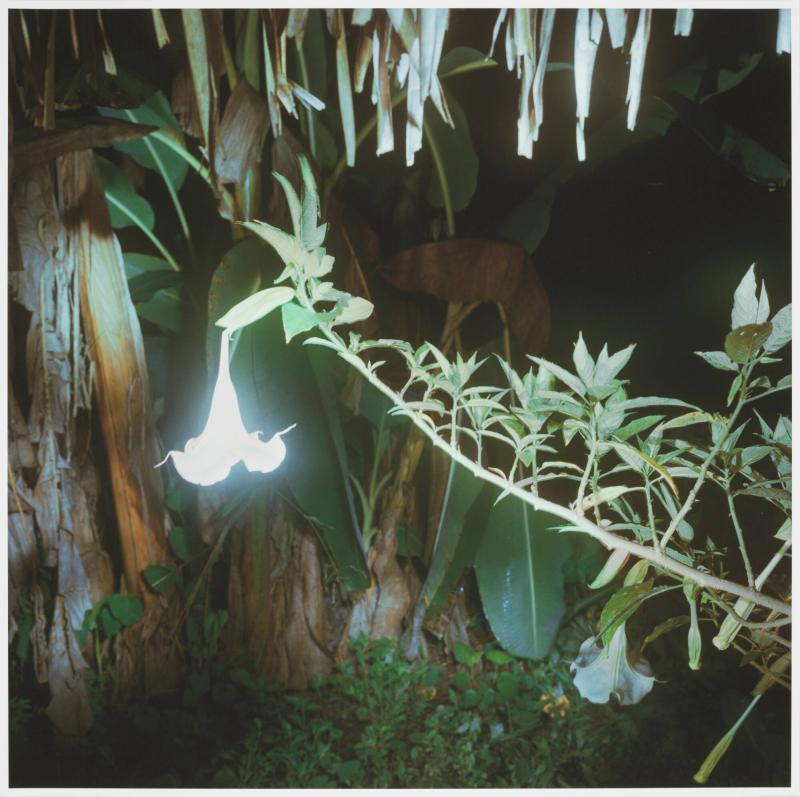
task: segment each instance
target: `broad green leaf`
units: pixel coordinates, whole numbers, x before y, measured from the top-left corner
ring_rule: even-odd
[[[619,403],[617,407],[627,410],[637,409],[645,407],[656,406],[672,406],[683,407],[698,411],[698,407],[678,399],[650,396],[648,397],[642,397],[631,399],[627,399]]]
[[[700,423],[712,422],[713,417],[707,413],[699,411],[696,411],[684,414],[670,420],[659,426],[658,431],[662,431],[673,428],[679,428]]]
[[[330,555],[345,586],[353,592],[368,588],[369,580],[360,540],[360,532],[336,397],[337,386],[334,377],[340,360],[332,351],[318,347],[303,346],[302,335],[287,345],[281,317],[273,312],[246,329],[247,336],[240,345],[245,350],[238,362],[238,370],[234,375],[244,412],[245,384],[251,384],[250,412],[252,420],[248,428],[262,429],[267,437],[274,431],[296,423],[281,471],[301,511],[318,525],[324,548]]]
[[[708,106],[692,102],[674,93],[667,93],[663,97],[676,111],[682,123],[695,134],[719,157],[728,162],[750,180],[772,187],[785,187],[790,177],[790,168],[784,161],[738,129],[720,119]]]
[[[109,598],[108,607],[110,611],[121,624],[126,627],[132,625],[140,619],[144,611],[141,599],[137,596],[131,595],[112,594]]]
[[[181,561],[187,562],[191,560],[204,550],[205,546],[197,533],[194,529],[180,526],[176,526],[172,530],[169,535],[168,539],[171,550]]]
[[[459,663],[472,667],[479,663],[482,657],[482,653],[472,649],[469,645],[459,640],[454,646],[453,653],[455,660]]]
[[[171,589],[176,585],[177,581],[175,572],[171,568],[160,565],[150,565],[143,570],[142,574],[145,580],[152,589],[158,593],[162,593]]]
[[[293,289],[286,287],[273,287],[259,291],[231,308],[224,316],[217,320],[216,325],[229,331],[233,331],[249,325],[259,320],[280,306],[290,301],[294,296]]]
[[[188,162],[171,148],[150,135],[143,138],[119,142],[114,145],[116,149],[130,156],[142,166],[158,172],[165,180],[169,181],[175,191],[182,187],[188,171]],[[162,92],[158,91],[150,96],[145,103],[136,108],[126,109],[101,107],[97,110],[104,116],[128,121],[144,125],[156,126],[169,132],[183,146],[183,135],[179,124],[172,111],[168,100]]]
[[[461,107],[449,92],[443,90],[454,125],[452,129],[437,113],[425,113],[424,122],[427,142],[430,148],[433,164],[427,195],[428,202],[435,207],[445,207],[444,191],[448,193],[453,211],[460,211],[467,207],[476,189],[479,164],[472,142],[467,119]]]
[[[643,598],[652,590],[654,580],[650,579],[642,583],[623,587],[612,595],[602,610],[599,622],[599,632],[604,644],[608,645],[617,628],[631,617],[640,606]]]
[[[738,367],[725,352],[704,352],[696,351],[695,354],[699,356],[713,367],[720,370],[734,371],[738,371]]]
[[[135,226],[152,231],[155,221],[154,211],[148,201],[136,193],[134,186],[129,177],[121,169],[105,158],[95,155],[108,204],[112,227],[117,228],[123,228],[129,226]]]
[[[634,447],[626,444],[611,441],[608,444],[620,453],[624,450],[627,455],[639,459],[662,476],[668,484],[675,495],[678,496],[678,489],[672,477],[666,469],[652,458]]]
[[[475,568],[484,610],[494,634],[504,649],[515,656],[526,658],[541,658],[549,651],[565,607],[561,568],[571,552],[568,538],[548,530],[556,520],[553,516],[534,511],[530,506],[511,496],[496,505],[491,511],[485,536],[476,559]]]
[[[147,301],[153,297],[159,290],[171,288],[180,288],[183,283],[183,278],[167,266],[166,270],[156,270],[141,274],[128,280],[128,285],[132,302],[136,304]]]
[[[615,433],[615,437],[621,440],[626,440],[634,435],[638,434],[643,431],[662,420],[665,417],[662,415],[652,415],[639,418],[620,428]]]
[[[611,553],[600,571],[594,579],[588,586],[591,589],[598,589],[607,585],[613,580],[625,565],[630,555],[628,552],[622,549],[617,549]]]
[[[111,612],[107,604],[106,606],[102,607],[99,613],[99,618],[104,632],[108,637],[112,637],[122,630],[123,625]]]
[[[644,639],[640,648],[640,652],[643,652],[647,646],[656,639],[663,635],[683,626],[689,623],[690,619],[688,615],[681,615],[672,617],[656,626]]]
[[[496,62],[486,56],[484,52],[470,47],[458,46],[447,52],[440,60],[438,72],[441,78],[449,77],[466,72],[484,68],[488,65],[495,66]]]
[[[768,338],[764,344],[764,350],[771,353],[778,350],[788,343],[791,339],[791,329],[792,305],[789,304],[777,312],[771,320],[772,330]]]
[[[344,307],[334,318],[333,325],[356,323],[369,317],[373,313],[374,306],[370,301],[358,296],[352,296],[347,302]]]
[[[293,302],[288,302],[282,306],[281,311],[286,343],[289,343],[295,336],[312,329],[316,327],[323,322],[329,322],[333,317],[333,313],[317,313]]]
[[[484,535],[493,497],[492,492],[483,482],[462,466],[451,460],[430,564],[420,598],[426,601],[429,614],[436,614],[444,607],[447,596],[463,573],[464,569],[472,565]]]

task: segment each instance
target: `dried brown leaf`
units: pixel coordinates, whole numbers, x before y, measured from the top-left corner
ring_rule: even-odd
[[[264,136],[268,127],[268,110],[266,102],[262,95],[253,89],[247,80],[241,79],[237,84],[226,105],[221,124],[218,145],[216,152],[216,168],[220,181],[239,183],[243,181],[248,171],[259,163]]]
[[[403,291],[425,293],[450,302],[498,302],[503,305],[512,331],[526,353],[541,353],[545,348],[550,332],[550,310],[546,293],[529,255],[519,245],[483,240],[455,240],[425,244],[402,252],[385,262],[379,269],[380,275],[391,285]]]

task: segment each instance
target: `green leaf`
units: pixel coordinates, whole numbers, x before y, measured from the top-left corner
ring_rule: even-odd
[[[355,323],[366,319],[373,313],[374,306],[370,301],[358,296],[351,296],[342,310],[338,312],[334,318],[333,324],[337,325]]]
[[[496,61],[486,57],[485,53],[474,48],[459,45],[448,52],[440,59],[438,73],[441,79],[480,68],[484,68],[488,65],[497,65]]]
[[[735,291],[732,312],[731,331],[745,325],[757,323],[758,307],[758,300],[756,294],[756,281],[754,273],[755,264],[752,264],[740,282]]]
[[[625,426],[618,429],[615,433],[615,437],[623,441],[647,429],[660,421],[665,417],[662,415],[653,415],[651,416],[644,416],[633,421]]]
[[[529,359],[548,371],[582,397],[586,395],[586,389],[579,378],[557,365],[542,358],[531,355],[527,355]]]
[[[168,539],[171,550],[181,561],[187,562],[193,559],[204,550],[205,546],[196,531],[193,529],[180,526],[176,526],[171,531]]]
[[[151,205],[142,197],[138,195],[129,177],[121,169],[105,158],[96,155],[95,157],[108,203],[111,223],[114,228],[123,228],[129,226],[137,226],[152,231],[155,223],[155,216]]]
[[[514,657],[501,650],[490,650],[483,653],[486,659],[497,666],[502,666],[513,663],[515,661]]]
[[[483,538],[492,500],[491,491],[483,482],[462,466],[450,460],[448,477],[439,518],[431,561],[420,598],[427,602],[429,614],[434,615],[443,608],[447,596],[466,568],[473,564],[475,555]]]
[[[556,520],[553,516],[535,511],[528,505],[510,495],[493,508],[489,517],[486,532],[475,562],[476,575],[485,613],[495,636],[505,650],[517,657],[540,658],[549,651],[565,607],[561,568],[571,552],[568,537],[547,530]]]
[[[768,338],[764,344],[764,351],[771,353],[777,351],[789,342],[792,336],[791,331],[792,305],[789,304],[777,312],[771,320],[772,330]]]
[[[579,332],[579,337],[573,348],[573,362],[575,366],[577,374],[586,385],[590,385],[594,383],[595,363],[589,353],[582,336],[582,332]]]
[[[445,207],[445,202],[442,183],[443,181],[454,211],[460,211],[467,207],[476,189],[479,164],[472,142],[467,119],[461,107],[448,91],[444,90],[445,98],[454,124],[452,128],[436,113],[425,114],[424,124],[435,165],[430,180],[427,193],[428,202],[435,207]]]
[[[589,589],[598,589],[607,585],[614,579],[626,563],[630,555],[628,552],[622,549],[618,549],[612,552],[599,572],[592,582],[588,585]]]
[[[344,585],[351,591],[365,590],[369,585],[366,563],[360,542],[360,532],[349,473],[348,461],[337,403],[337,385],[335,379],[340,359],[327,348],[304,346],[299,337],[286,344],[282,318],[272,313],[251,326],[240,344],[243,351],[234,377],[243,407],[248,393],[251,428],[262,428],[266,435],[295,423],[290,446],[281,471],[301,511],[318,526],[324,547],[333,559]]]
[[[472,667],[479,663],[482,657],[482,652],[474,650],[468,645],[463,642],[459,641],[454,644],[453,653],[455,660],[459,663]]]
[[[290,301],[295,295],[293,289],[286,287],[274,287],[261,290],[231,308],[224,316],[217,320],[216,325],[229,331],[233,331],[249,325],[259,320],[280,306]]]
[[[123,625],[110,611],[107,605],[99,611],[99,619],[103,629],[103,631],[108,637],[112,637],[121,631],[123,627]]]
[[[167,266],[166,270],[151,271],[137,276],[129,280],[128,285],[131,297],[134,304],[145,302],[151,299],[158,291],[168,288],[180,288],[183,283],[182,277]]]
[[[681,615],[670,618],[656,626],[644,639],[640,648],[640,652],[644,652],[645,648],[653,641],[661,636],[685,625],[688,624],[690,619],[688,615]]]
[[[738,371],[738,367],[725,352],[704,352],[696,351],[694,353],[703,359],[713,367],[720,370],[734,371]]]
[[[139,139],[118,142],[114,148],[128,155],[142,166],[158,172],[169,182],[176,191],[182,187],[188,171],[188,162],[168,146],[149,135]],[[104,116],[128,121],[144,125],[156,126],[167,131],[183,146],[183,136],[179,123],[172,112],[168,99],[159,91],[150,96],[148,100],[137,108],[125,109],[99,107],[98,112]]]
[[[735,398],[741,387],[742,381],[742,375],[740,372],[733,381],[729,390],[726,401],[726,405],[729,406],[732,404]]]
[[[294,337],[316,327],[321,323],[329,322],[334,317],[334,313],[317,313],[293,302],[289,302],[283,305],[281,309],[286,344],[290,342]]]
[[[108,604],[109,610],[122,625],[127,627],[137,622],[141,617],[144,611],[141,599],[136,596],[129,595],[111,594]]]
[[[168,567],[160,565],[150,565],[143,570],[142,574],[145,580],[152,589],[160,594],[173,588],[177,583],[177,579],[174,570]]]
[[[651,591],[654,581],[650,578],[647,582],[623,587],[612,595],[604,607],[599,622],[600,634],[605,646],[609,644],[617,628],[629,619],[641,604],[642,598]]]
[[[630,487],[622,485],[614,485],[602,488],[596,492],[586,496],[583,500],[583,509],[586,510],[614,500],[624,494],[633,491],[642,489],[637,487]]]

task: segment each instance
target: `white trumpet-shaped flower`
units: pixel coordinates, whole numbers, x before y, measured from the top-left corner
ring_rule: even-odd
[[[218,377],[214,388],[208,420],[201,434],[188,440],[183,451],[170,451],[158,466],[162,465],[171,457],[178,472],[185,480],[200,485],[207,486],[225,479],[233,466],[242,461],[250,472],[268,473],[279,467],[286,455],[286,447],[281,437],[295,425],[273,435],[268,441],[260,440],[261,431],[247,432],[241,417],[236,391],[230,376],[229,359],[229,347],[231,330],[225,330],[222,335]]]
[[[628,659],[625,623],[622,623],[616,630],[611,639],[605,647],[598,646],[596,637],[590,637],[581,645],[578,656],[570,667],[574,684],[583,697],[594,703],[607,703],[613,693],[622,705],[631,705],[639,702],[653,687],[654,678],[649,663],[643,658],[639,658],[632,667]]]

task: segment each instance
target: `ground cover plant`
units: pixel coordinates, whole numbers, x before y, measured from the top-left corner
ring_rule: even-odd
[[[495,13],[434,9],[181,11],[15,11],[10,15],[9,530],[11,784],[36,786],[394,787],[784,785],[788,782],[791,639],[791,444],[790,393],[788,12],[515,9]]]

